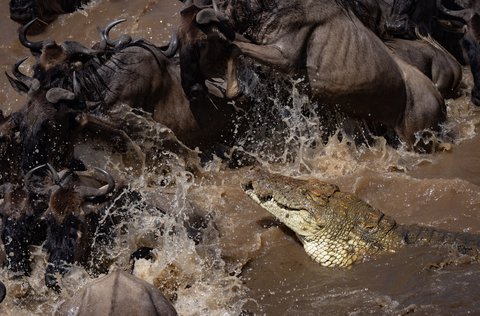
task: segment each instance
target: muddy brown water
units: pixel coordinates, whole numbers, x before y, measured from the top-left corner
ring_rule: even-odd
[[[218,160],[213,160],[195,180],[187,170],[178,167],[173,174],[177,185],[166,187],[156,174],[142,171],[140,175],[126,176],[133,188],[141,192],[149,203],[172,211],[165,214],[139,204],[126,206],[133,217],[118,230],[114,247],[102,255],[108,258],[112,269],[129,269],[128,255],[141,245],[155,247],[155,262],[139,261],[134,272],[163,290],[171,298],[180,315],[239,315],[243,309],[259,315],[480,315],[480,264],[458,256],[447,248],[425,247],[408,247],[394,253],[371,258],[348,269],[324,268],[312,261],[292,234],[278,226],[266,228],[258,223],[270,216],[244,195],[239,185],[246,169],[230,170]],[[465,76],[466,87],[461,98],[448,101],[450,122],[448,128],[455,131],[456,137],[451,150],[434,154],[423,155],[392,149],[380,141],[373,147],[357,147],[333,137],[327,145],[308,149],[301,145],[301,137],[292,137],[300,142],[288,154],[296,156],[288,161],[256,153],[263,168],[293,176],[320,178],[338,184],[342,190],[353,192],[401,223],[425,225],[455,231],[480,233],[480,137],[476,134],[480,121],[480,110],[471,105],[468,99],[468,88],[472,80],[467,72]],[[180,2],[161,0],[105,0],[95,2],[82,11],[61,17],[49,26],[45,33],[31,38],[38,39],[49,37],[59,41],[71,38],[91,46],[98,38],[96,28],[118,18],[128,18],[115,34],[126,32],[162,44],[166,43],[181,6]],[[76,267],[62,281],[62,294],[53,293],[42,284],[46,257],[39,247],[33,247],[34,267],[32,277],[17,279],[4,268],[0,274],[9,292],[0,309],[1,315],[45,315],[53,313],[59,304],[92,278],[82,267]],[[29,55],[29,51],[18,43],[16,32],[18,26],[8,18],[8,1],[0,3],[0,66],[7,72],[16,60]],[[206,228],[201,242],[197,245],[178,226],[178,218],[190,215],[196,210],[210,215],[215,223]],[[117,174],[128,173],[109,151],[93,153],[79,145],[78,154],[88,165],[102,166]],[[0,108],[6,113],[17,110],[27,100],[10,87],[5,77],[0,76]],[[177,227],[176,234],[160,234],[160,227]]]

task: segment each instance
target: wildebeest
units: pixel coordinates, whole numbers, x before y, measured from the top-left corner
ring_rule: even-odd
[[[21,24],[25,24],[37,18],[45,24],[52,22],[58,15],[73,12],[85,4],[89,2],[89,0],[9,0],[10,17],[11,19]]]
[[[17,112],[13,114],[2,123],[0,132],[5,139],[7,135],[14,135],[17,130],[19,137],[17,148],[21,148],[21,169],[25,172],[39,164],[50,163],[58,167],[73,166],[79,163],[73,157],[73,143],[78,132],[83,129],[94,126],[103,132],[108,132],[109,137],[117,137],[133,147],[125,133],[108,125],[100,120],[86,120],[87,102],[78,87],[78,81],[87,76],[88,80],[89,94],[96,95],[102,94],[104,85],[96,71],[100,64],[100,59],[105,52],[101,50],[90,49],[74,41],[66,41],[60,44],[50,40],[37,42],[30,42],[27,37],[27,32],[33,21],[20,29],[19,37],[20,41],[25,47],[29,48],[36,58],[33,77],[29,77],[19,72],[19,67],[25,59],[18,62],[12,68],[13,77],[6,73],[7,77],[15,90],[28,96],[27,104]],[[14,170],[13,161],[8,163]]]
[[[179,40],[179,51],[182,86],[189,100],[201,99],[207,97],[209,92],[205,82],[208,77],[213,77],[216,75],[223,75],[224,70],[222,66],[227,65],[227,85],[225,95],[229,98],[235,97],[239,92],[239,88],[236,79],[236,74],[235,57],[239,52],[235,45],[230,44],[227,40],[233,40],[235,36],[235,32],[226,25],[226,19],[220,12],[213,9],[210,5],[191,1],[187,1],[184,8],[180,11]],[[205,62],[206,60],[214,61],[216,62]]]
[[[30,42],[27,38],[27,31],[35,21],[31,21],[20,29],[19,36],[20,42],[32,52],[36,58],[33,77],[29,77],[19,72],[19,67],[25,59],[18,62],[12,68],[13,77],[6,73],[8,79],[15,90],[28,96],[27,104],[19,111],[12,116],[8,123],[11,128],[15,127],[19,130],[20,138],[20,146],[22,150],[22,168],[24,172],[38,165],[49,162],[57,166],[70,164],[72,139],[76,124],[75,119],[80,110],[85,109],[85,103],[78,99],[69,91],[74,89],[72,77],[77,70],[81,73],[92,69],[84,65],[97,58],[97,52],[87,48],[75,41],[66,41],[60,45],[51,40],[40,42]]]
[[[343,0],[327,1],[319,1],[296,0],[276,2],[225,1],[221,7],[227,17],[232,28],[249,41],[235,40],[234,42],[244,54],[260,62],[274,67],[283,72],[307,77],[313,97],[321,102],[333,105],[338,104],[341,110],[353,117],[381,124],[390,128],[411,148],[415,143],[416,135],[425,130],[439,130],[439,126],[447,119],[443,100],[429,79],[406,63],[400,62],[388,50],[378,37],[364,26],[352,12],[350,1]]]
[[[93,234],[98,226],[99,211],[108,199],[108,195],[115,189],[115,182],[112,176],[102,169],[96,168],[86,171],[73,171],[66,169],[58,172],[50,165],[41,165],[27,172],[24,186],[16,186],[9,184],[1,185],[3,201],[0,207],[3,225],[1,237],[7,253],[7,265],[10,270],[29,275],[31,269],[29,250],[30,245],[44,242],[43,246],[48,254],[48,264],[45,274],[45,282],[47,286],[58,290],[55,273],[65,274],[71,264],[78,263],[85,264],[89,256]],[[99,188],[95,187],[96,183],[106,183]],[[87,179],[93,179],[93,183]]]
[[[28,40],[27,33],[33,22],[28,23],[20,30],[19,37],[21,43],[30,50],[36,58],[33,79],[24,75],[18,70],[19,62],[14,66],[12,72],[16,78],[7,75],[16,91],[29,94],[28,103],[17,115],[21,117],[19,125],[22,153],[22,167],[25,172],[38,164],[51,163],[57,167],[69,167],[78,162],[72,157],[74,136],[87,123],[101,129],[101,134],[111,138],[113,133],[127,141],[139,152],[138,146],[134,145],[124,131],[128,126],[117,120],[115,124],[91,115],[102,113],[111,118],[116,106],[123,104],[151,113],[154,120],[170,128],[180,140],[192,147],[205,147],[226,138],[231,131],[231,116],[234,112],[234,108],[224,96],[234,95],[238,86],[229,81],[225,93],[215,85],[207,83],[212,92],[200,100],[189,100],[186,95],[182,86],[181,73],[178,59],[171,57],[176,53],[177,39],[173,37],[170,46],[165,49],[156,46],[142,39],[133,39],[129,36],[123,36],[118,40],[109,40],[109,30],[123,20],[110,23],[101,33],[103,39],[91,49],[75,41],[67,41],[58,44],[51,40],[35,42]],[[206,40],[205,36],[205,45],[197,52],[202,55],[200,64],[205,79],[218,75],[218,69],[222,69],[222,62],[219,57],[223,51],[219,49],[220,54],[209,56],[217,50],[208,47],[217,43],[231,45],[219,37],[215,40]],[[202,27],[208,28],[209,21],[208,17],[202,20]],[[185,27],[189,22],[183,22],[183,30],[193,31]],[[226,68],[235,70],[230,64]],[[179,144],[179,151],[184,152]],[[235,78],[234,72],[230,77]],[[198,24],[191,27],[198,28]]]
[[[13,72],[17,79],[15,79],[7,75],[12,84],[18,91],[28,94],[28,102],[20,111],[11,116],[5,126],[7,130],[18,130],[20,135],[19,146],[22,150],[21,154],[22,160],[21,167],[23,171],[27,171],[39,164],[51,162],[56,165],[65,160],[68,165],[72,157],[68,157],[71,152],[71,141],[70,137],[75,121],[76,109],[71,108],[67,101],[58,102],[58,91],[56,87],[42,86],[39,80],[22,75],[18,70],[18,66],[24,61],[22,60],[14,65]]]

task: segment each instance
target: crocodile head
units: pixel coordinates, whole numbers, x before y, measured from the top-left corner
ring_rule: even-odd
[[[316,261],[324,266],[335,267],[346,267],[368,254],[386,249],[392,249],[397,245],[402,242],[390,233],[396,225],[394,221],[352,194],[340,192],[339,188],[335,185],[316,180],[301,180],[256,170],[242,182],[242,188],[247,195],[295,232],[302,242],[307,253]]]

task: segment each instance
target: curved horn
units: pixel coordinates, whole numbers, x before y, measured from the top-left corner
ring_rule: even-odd
[[[19,32],[19,39],[22,45],[31,50],[39,53],[43,47],[43,41],[37,42],[30,42],[27,38],[27,34],[28,30],[31,26],[33,24],[37,21],[37,17],[35,19],[26,24],[26,25],[22,26]]]
[[[40,82],[38,79],[27,76],[20,72],[19,67],[28,57],[23,58],[25,59],[20,60],[12,66],[12,72],[15,77],[26,84],[29,88],[30,90],[35,91],[39,89],[40,87]]]
[[[218,9],[218,7],[215,0],[212,0],[212,3],[214,11],[216,12],[220,11]]]
[[[61,183],[60,182],[60,178],[56,170],[48,163],[46,164],[40,165],[31,169],[25,176],[24,182],[26,186],[28,186],[34,173],[41,169],[48,168],[50,171],[51,176],[55,184]]]
[[[33,168],[25,175],[24,180],[26,185],[28,185],[30,180],[31,180],[32,175],[37,171],[46,167],[46,164],[42,164],[44,165],[40,165]]]
[[[12,73],[16,78],[25,82],[31,82],[33,78],[30,77],[20,72],[19,67],[23,62],[29,58],[30,57],[26,57],[16,62],[12,67]]]
[[[12,67],[12,73],[17,79],[13,78],[5,72],[6,76],[13,88],[17,91],[21,93],[27,93],[30,91],[35,91],[39,89],[41,83],[37,79],[27,76],[20,72],[19,67],[28,57],[20,60],[15,63]]]
[[[118,19],[120,20],[115,20],[107,25],[102,31],[101,29],[101,36],[103,40],[108,41],[109,41],[109,33],[111,29],[117,25],[126,21],[126,19]]]
[[[469,23],[475,14],[475,10],[467,8],[466,9],[458,10],[450,10],[444,7],[444,6],[441,1],[442,0],[438,0],[436,1],[438,10],[446,15],[458,18],[462,20],[466,23]]]
[[[168,58],[169,58],[173,57],[176,53],[178,49],[179,46],[178,35],[176,31],[175,30],[172,34],[170,42],[167,48],[164,51],[162,48],[160,49],[163,55],[164,55]]]
[[[7,78],[11,85],[15,90],[16,91],[20,93],[28,93],[29,89],[29,86],[25,83],[12,77],[6,72],[5,73],[5,74]]]
[[[132,40],[131,36],[125,34],[121,36],[118,40],[114,41],[110,40],[109,35],[110,30],[117,25],[126,21],[126,19],[120,19],[112,22],[105,27],[106,28],[101,31],[101,36],[102,40],[101,45],[105,43],[109,45],[114,47],[124,45],[130,43]]]
[[[48,168],[49,171],[50,169],[50,173],[52,177],[52,178],[55,183],[56,184],[60,182],[60,177],[58,174],[57,170],[55,170],[51,164],[47,163],[46,164],[37,166],[36,167],[31,169],[25,176],[25,180],[26,182],[30,180],[30,179],[34,173],[41,169]]]
[[[196,14],[196,21],[199,25],[203,25],[212,23],[216,23],[218,29],[227,39],[231,40],[235,40],[235,32],[223,22],[228,22],[228,18],[220,11],[216,11],[210,8],[207,8],[200,11]]]
[[[94,167],[93,169],[86,171],[76,171],[75,174],[90,177],[106,182],[107,184],[99,188],[95,188],[83,186],[78,186],[76,189],[79,194],[85,199],[93,199],[104,196],[112,192],[115,187],[115,181],[112,175],[106,171],[100,168]]]

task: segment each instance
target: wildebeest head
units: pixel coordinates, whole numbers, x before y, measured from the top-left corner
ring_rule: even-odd
[[[76,73],[88,72],[89,68],[96,69],[96,51],[87,48],[77,42],[69,41],[59,44],[51,40],[38,42],[32,42],[27,39],[27,32],[33,21],[21,28],[19,36],[20,42],[37,56],[37,62],[34,66],[34,77],[29,77],[19,72],[19,66],[24,60],[16,63],[12,69],[13,77],[6,74],[15,91],[28,94],[28,103],[20,112],[20,136],[23,150],[22,157],[22,167],[25,172],[39,164],[51,162],[56,164],[54,160],[50,160],[49,157],[55,157],[60,162],[71,154],[71,143],[73,130],[76,124],[75,117],[79,110],[85,107],[77,79]]]
[[[77,113],[82,104],[76,100],[73,92],[62,88],[42,86],[38,79],[29,77],[21,73],[17,68],[25,59],[16,63],[13,67],[12,72],[16,78],[14,78],[7,74],[7,77],[16,91],[28,94],[28,99],[27,104],[17,113],[14,115],[16,128],[19,132],[19,140],[22,151],[22,169],[25,172],[38,165],[48,162],[59,163],[64,159],[68,159],[72,152],[71,144],[72,138],[76,124],[75,119]]]
[[[59,273],[63,275],[72,263],[85,263],[90,253],[90,246],[98,221],[97,211],[102,207],[107,195],[112,192],[115,187],[115,182],[112,176],[104,170],[97,168],[86,171],[76,171],[64,170],[58,173],[50,166],[43,165],[34,169],[34,172],[48,167],[51,171],[51,175],[53,179],[53,185],[43,189],[49,193],[48,208],[43,217],[46,222],[46,240],[44,247],[49,255],[45,278],[46,286],[59,290],[55,274]],[[93,187],[98,183],[107,183],[99,188]],[[95,184],[91,182],[92,178]]]
[[[221,12],[217,10],[213,2],[207,0],[205,1],[185,1],[185,8],[181,11],[180,16],[181,21],[179,29],[180,52],[181,82],[185,93],[190,100],[202,99],[207,96],[208,91],[204,81],[225,71],[225,65],[235,49],[235,47],[228,42],[235,38],[235,32],[229,27],[227,18]]]

